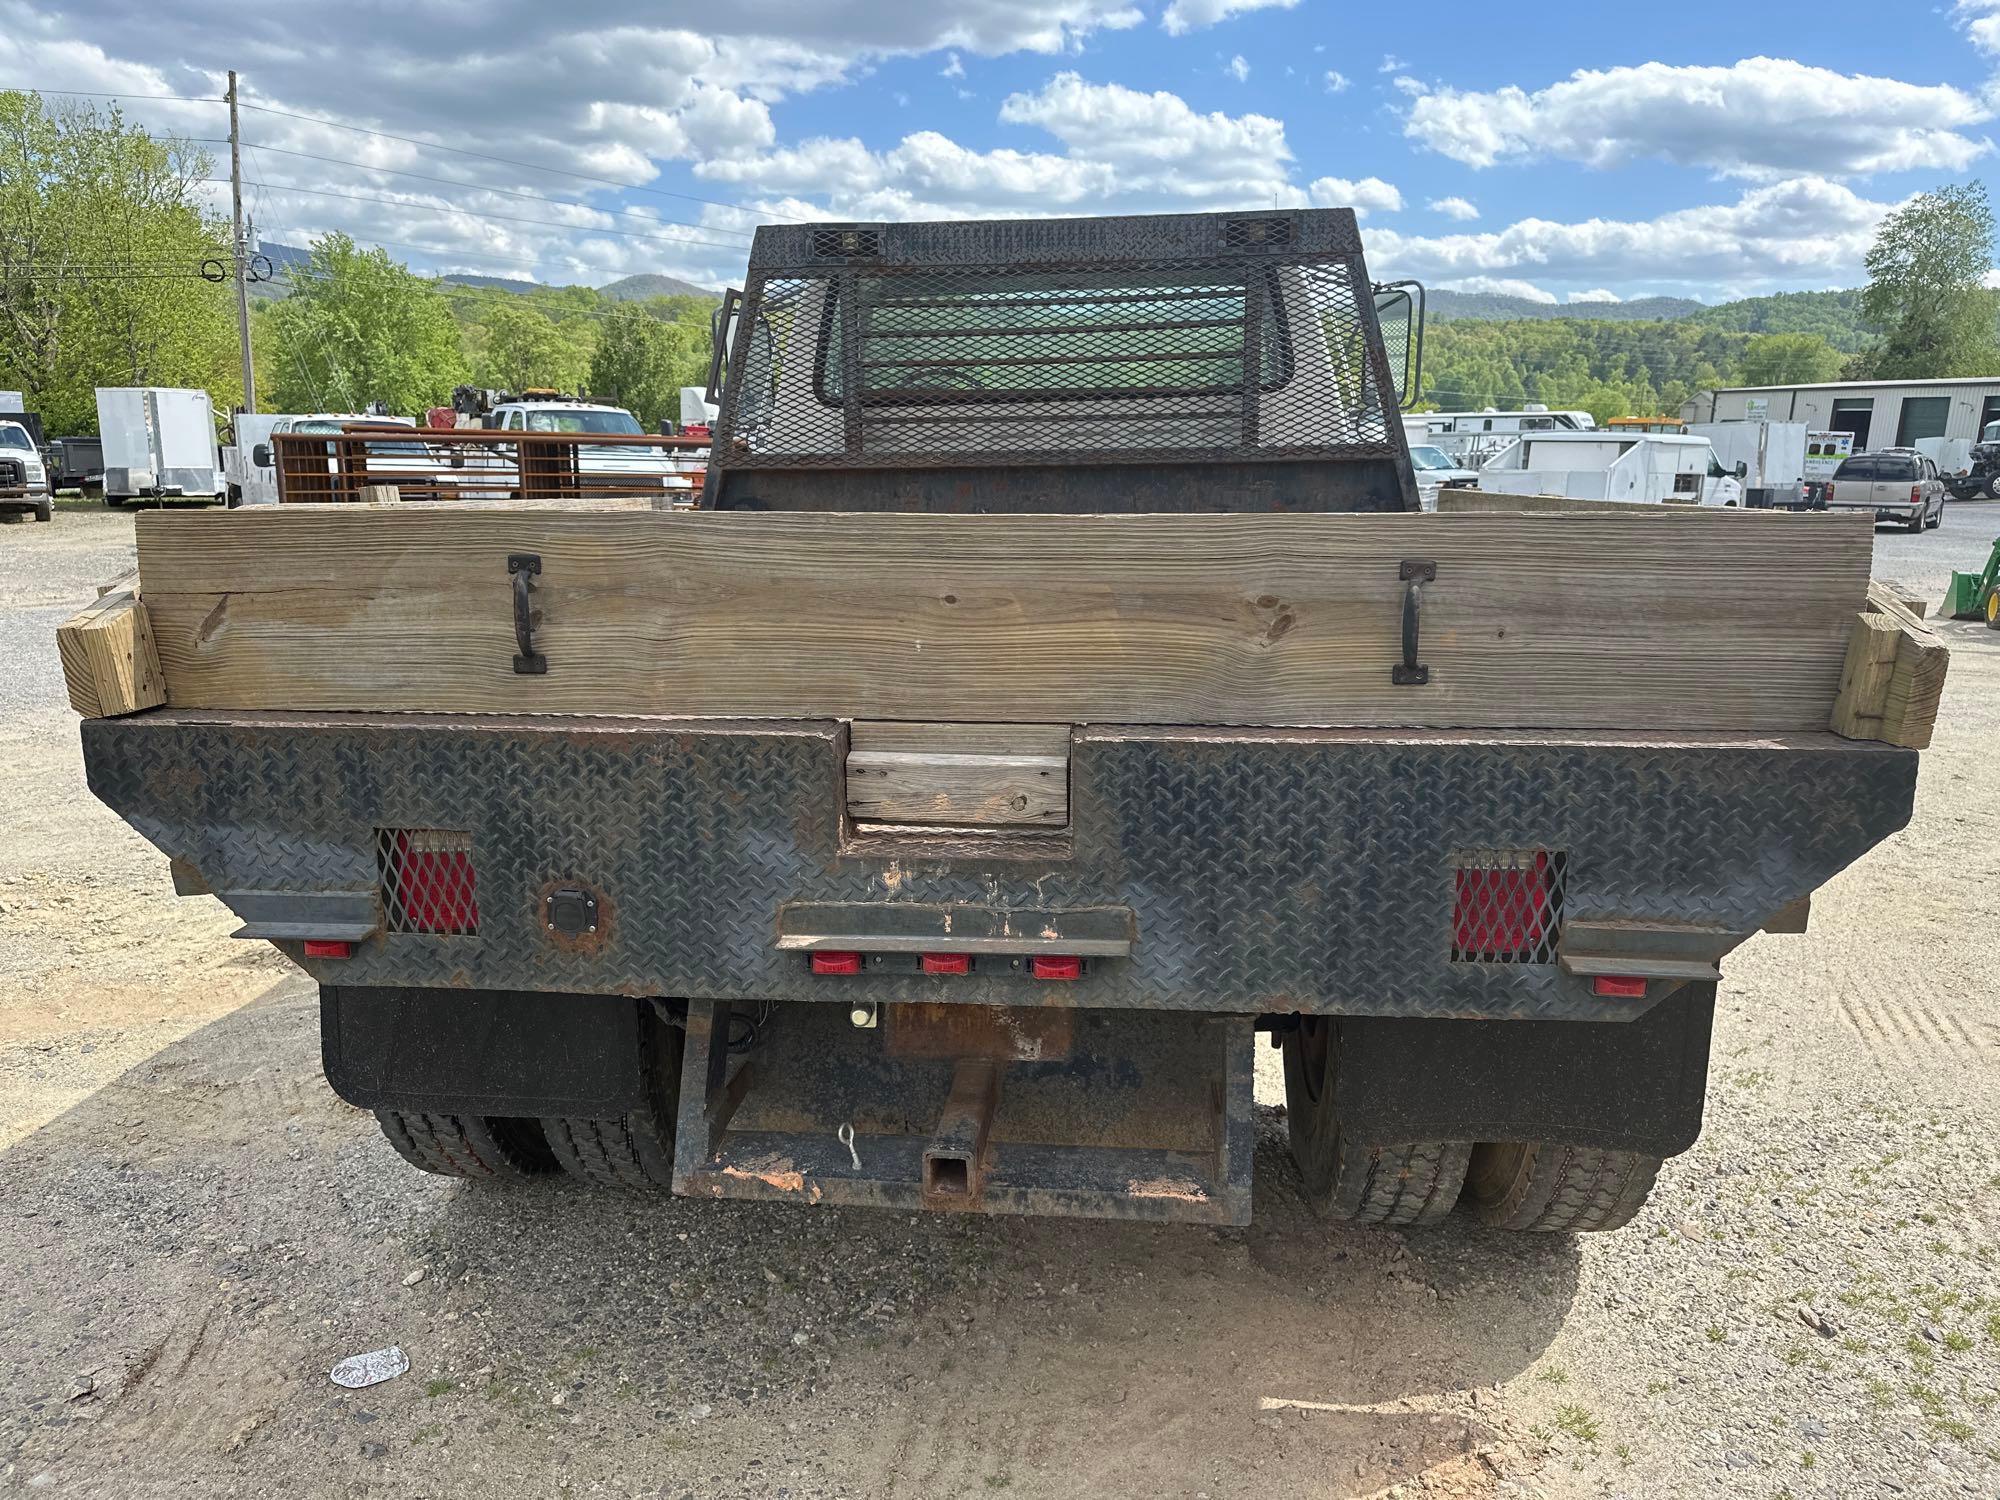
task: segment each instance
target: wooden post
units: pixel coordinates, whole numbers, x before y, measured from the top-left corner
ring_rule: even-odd
[[[144,604],[130,590],[105,594],[58,629],[57,645],[71,707],[85,717],[113,717],[165,704],[166,690]]]

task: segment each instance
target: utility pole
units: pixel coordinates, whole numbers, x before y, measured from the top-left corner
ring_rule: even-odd
[[[243,410],[254,413],[257,409],[247,282],[248,248],[243,212],[241,158],[237,73],[232,69],[228,75],[229,132],[233,226],[233,269],[236,294],[243,393]]]

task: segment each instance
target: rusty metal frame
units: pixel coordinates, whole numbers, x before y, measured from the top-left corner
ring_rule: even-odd
[[[673,1190],[689,1196],[901,1209],[1234,1224],[1249,1223],[1254,1154],[1252,1017],[1077,1012],[1073,1041],[1060,1058],[1005,1058],[961,1026],[949,1026],[921,1056],[884,1044],[882,1031],[853,1027],[844,1012],[820,1005],[739,1006],[696,1002],[687,1008]],[[731,1052],[732,1018],[757,1020],[747,1051]],[[965,1054],[951,1057],[951,1035],[968,1037]]]
[[[340,434],[277,432],[270,437],[279,503],[351,503],[361,500],[365,487],[394,486],[404,500],[441,501],[471,497],[550,501],[636,494],[692,502],[703,480],[699,466],[681,470],[670,486],[660,476],[591,472],[584,449],[706,457],[706,439],[644,434],[541,433],[478,428],[440,429],[349,422]],[[410,446],[423,448],[425,463],[412,468]]]

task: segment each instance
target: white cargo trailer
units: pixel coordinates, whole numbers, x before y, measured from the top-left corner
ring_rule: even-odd
[[[1808,446],[1814,435],[1803,422],[1744,420],[1692,424],[1688,434],[1708,439],[1723,470],[1737,473],[1744,487],[1746,504],[1754,508],[1808,509],[1813,503],[1807,484]]]
[[[213,501],[222,494],[215,426],[209,394],[203,389],[143,388],[99,388],[96,393],[105,473],[104,504],[115,507],[140,498]]]

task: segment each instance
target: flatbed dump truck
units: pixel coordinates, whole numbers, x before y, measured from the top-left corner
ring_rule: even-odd
[[[170,856],[178,890],[212,893],[319,982],[326,1077],[424,1171],[491,1180],[553,1172],[704,1197],[1241,1224],[1252,1214],[1254,1048],[1282,1047],[1290,1144],[1312,1206],[1353,1223],[1433,1224],[1459,1206],[1500,1228],[1573,1232],[1620,1226],[1699,1130],[1720,962],[1758,930],[1801,930],[1810,892],[1906,822],[1946,663],[1931,630],[1870,584],[1866,520],[1458,495],[1421,514],[1398,412],[1399,369],[1379,313],[1350,211],[761,228],[727,317],[726,376],[700,509],[674,514],[658,498],[279,507],[138,517],[139,578],[62,629],[91,790]]]

